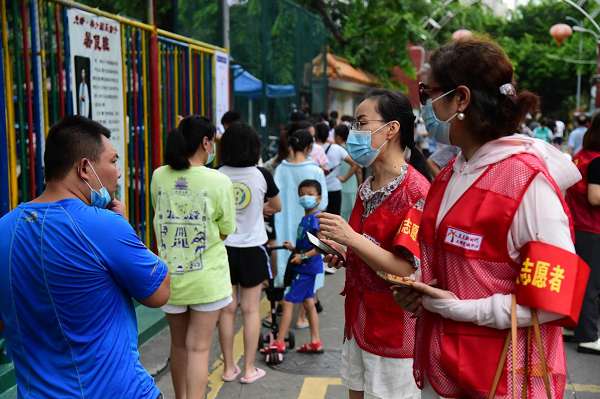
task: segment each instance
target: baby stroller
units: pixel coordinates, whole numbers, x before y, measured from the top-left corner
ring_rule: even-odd
[[[265,362],[269,365],[277,365],[283,361],[283,353],[279,353],[274,343],[278,336],[279,331],[279,327],[277,319],[277,311],[275,303],[283,300],[285,288],[291,284],[293,273],[293,266],[290,262],[293,254],[289,257],[284,278],[284,288],[275,288],[273,278],[269,277],[269,284],[266,290],[266,294],[271,306],[270,312],[271,318],[271,327],[268,334],[259,336],[259,348],[265,356]],[[285,340],[287,347],[295,347],[295,338],[294,334],[291,330]],[[269,255],[273,251],[285,249],[282,245],[274,247],[268,246],[266,248]]]

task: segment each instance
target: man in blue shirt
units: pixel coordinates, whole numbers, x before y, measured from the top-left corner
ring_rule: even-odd
[[[109,140],[110,132],[100,124],[80,116],[70,116],[60,121],[51,128],[47,138],[44,157],[47,188],[40,197],[28,203],[23,203],[0,220],[0,314],[5,326],[5,337],[14,361],[19,397],[38,398],[110,398],[155,399],[162,396],[151,377],[141,366],[137,349],[138,333],[132,297],[147,307],[159,307],[168,301],[170,293],[168,267],[143,245],[126,219],[125,205],[114,198],[120,171],[116,168],[117,153]]]
[[[587,130],[586,125],[588,121],[586,115],[580,114],[576,120],[577,128],[570,132],[568,141],[569,145],[569,151],[571,155],[576,154],[582,147],[583,136],[584,136]]]

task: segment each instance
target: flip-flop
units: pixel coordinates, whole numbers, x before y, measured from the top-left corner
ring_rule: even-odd
[[[243,377],[239,381],[243,384],[251,384],[258,380],[262,378],[266,375],[266,372],[262,369],[255,367],[255,369],[257,372],[257,374],[253,377],[247,379]]]
[[[309,328],[309,324],[307,324],[309,323],[300,325],[296,324],[295,326],[295,329],[301,330]]]
[[[265,316],[262,320],[262,325],[266,328],[271,328],[272,326],[271,321],[270,323],[267,319],[267,316]]]
[[[241,373],[241,369],[236,365],[235,366],[235,371],[233,375],[228,377],[224,375],[222,375],[222,380],[226,382],[232,382],[236,380],[240,374]]]

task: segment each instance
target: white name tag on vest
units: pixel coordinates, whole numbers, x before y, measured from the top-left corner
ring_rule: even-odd
[[[480,249],[483,238],[483,236],[472,234],[450,227],[449,227],[447,232],[445,238],[444,242],[449,244],[469,250],[475,251],[479,251]]]

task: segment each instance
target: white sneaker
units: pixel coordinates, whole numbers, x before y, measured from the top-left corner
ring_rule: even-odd
[[[580,343],[577,350],[580,353],[584,353],[591,354],[600,355],[600,338],[596,341],[592,342]]]
[[[324,270],[325,273],[328,274],[334,274],[336,273],[336,269],[334,268],[329,267],[325,267]]]

